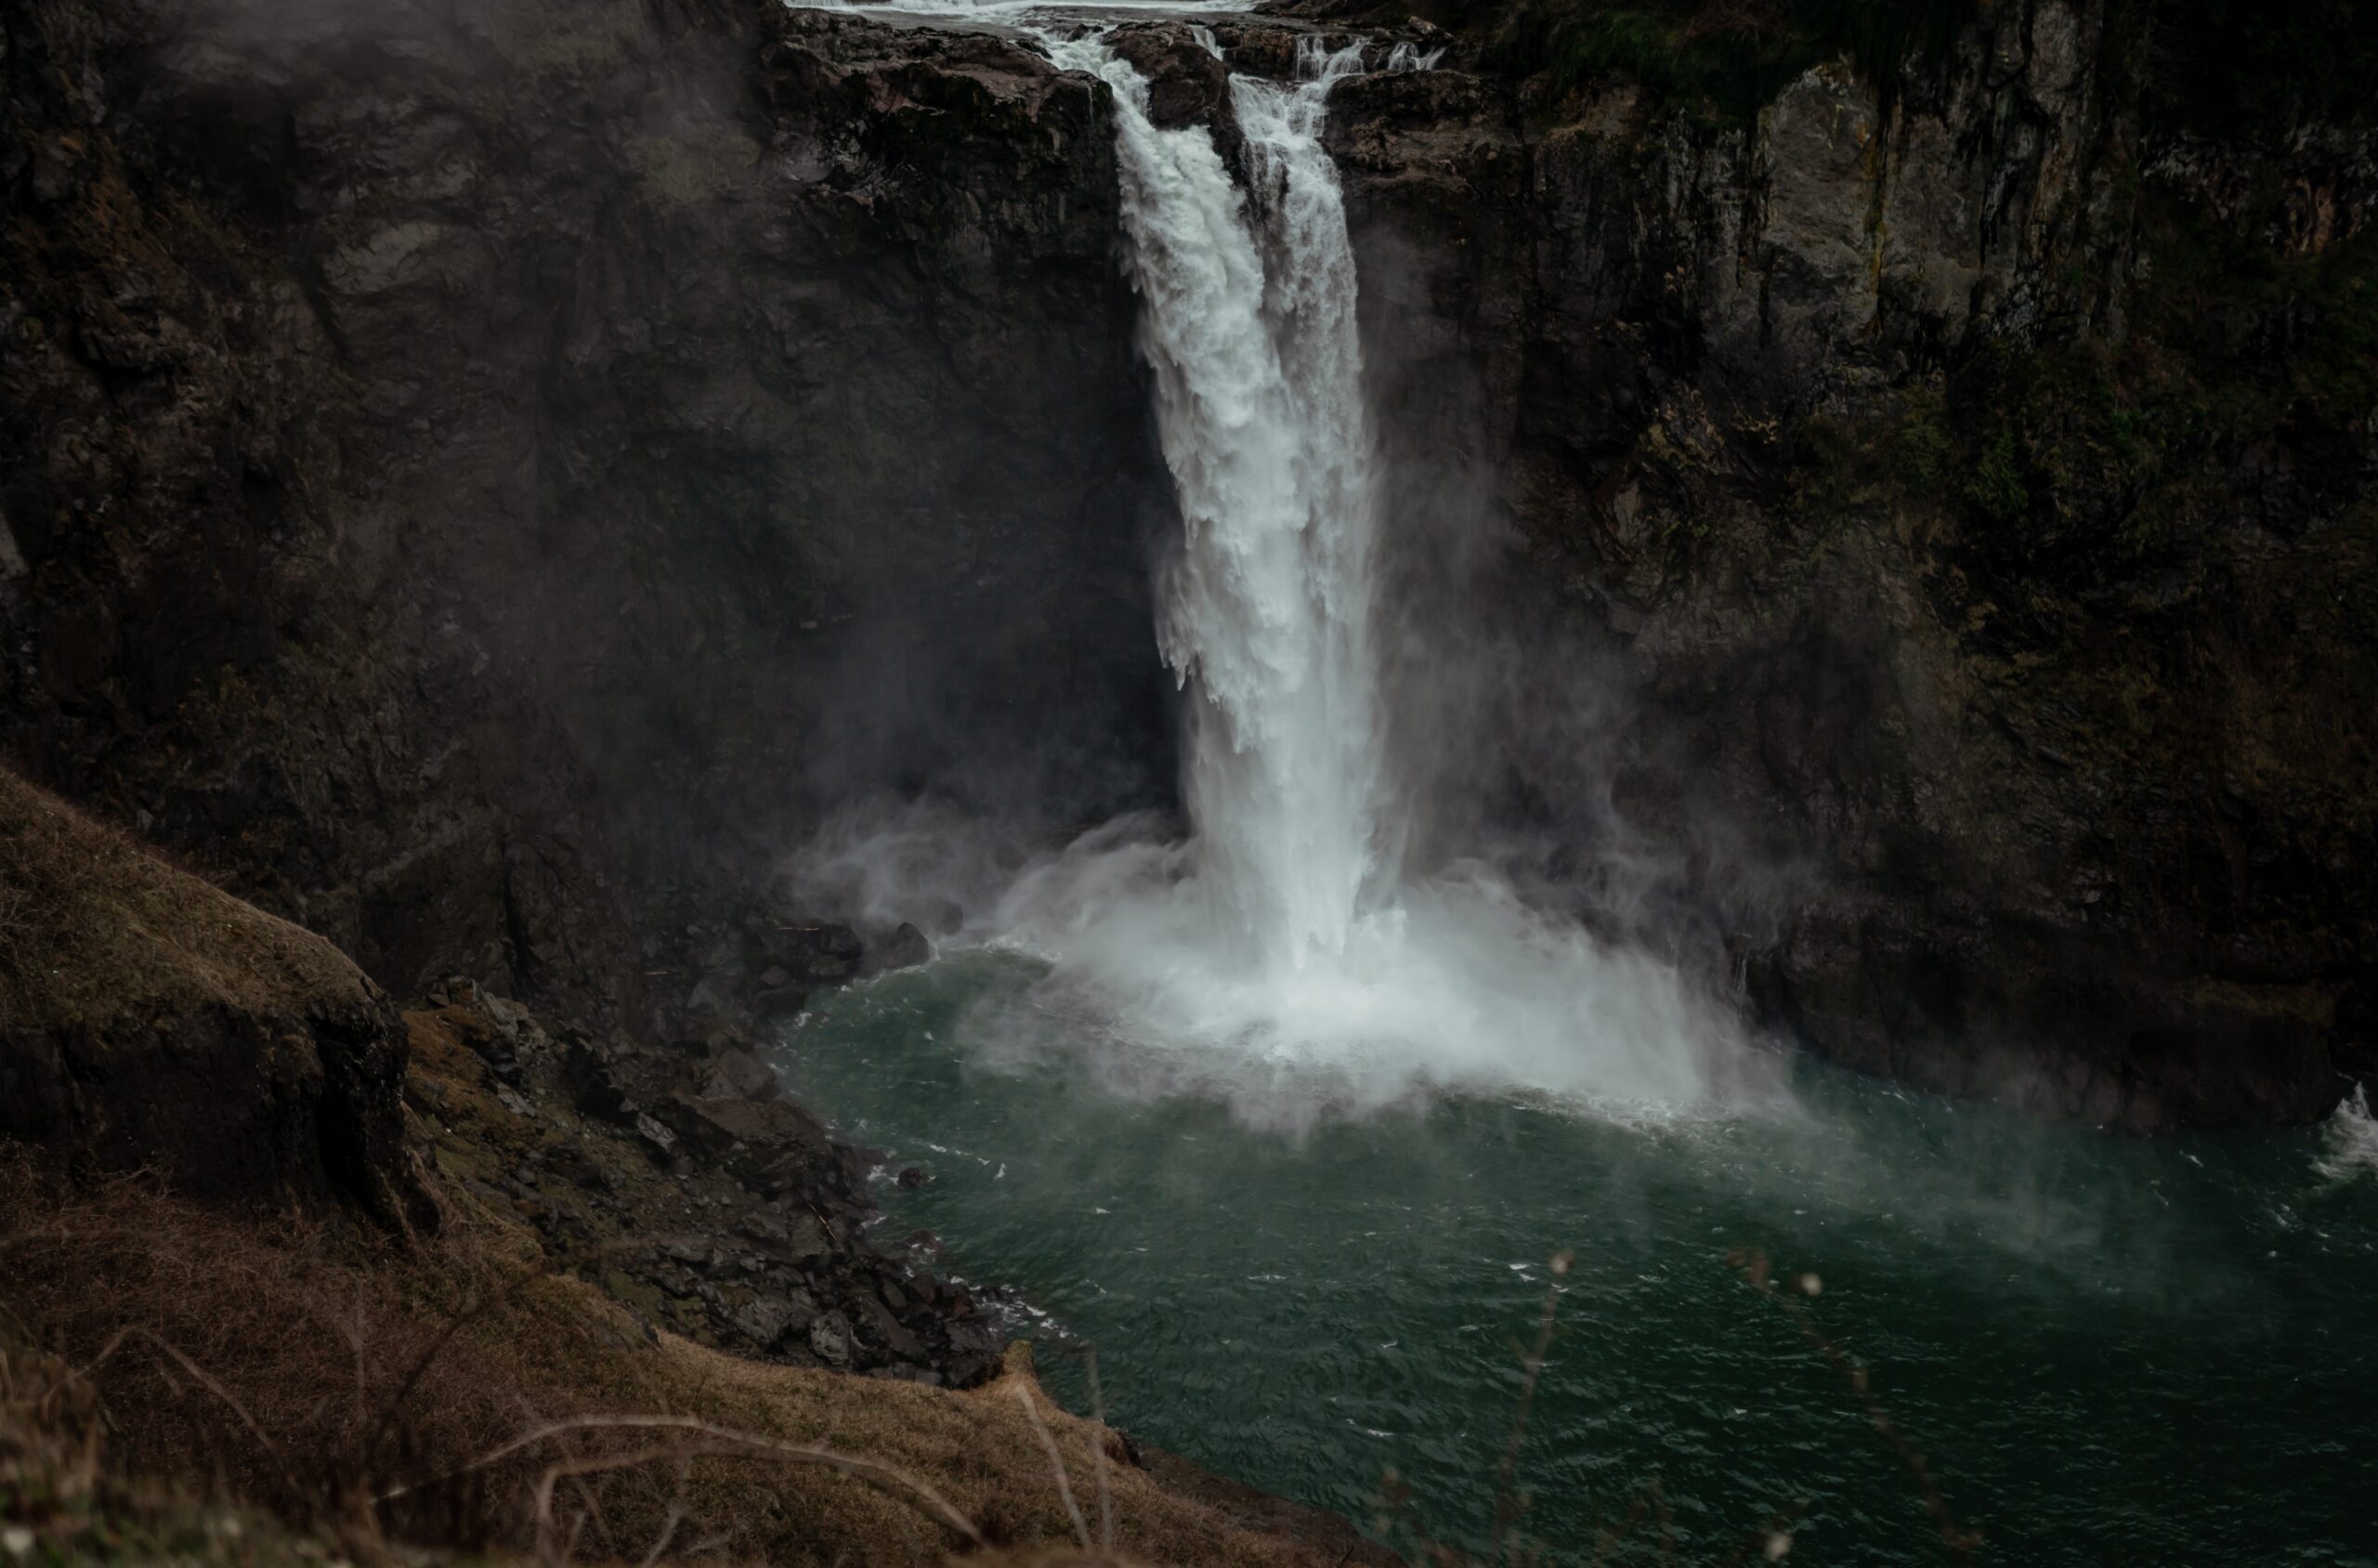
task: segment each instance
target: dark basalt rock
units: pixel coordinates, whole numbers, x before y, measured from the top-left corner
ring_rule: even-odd
[[[581,1033],[568,1040],[561,1078],[580,1113],[620,1126],[633,1126],[643,1111],[630,1086],[631,1075],[621,1059],[624,1049],[615,1044],[600,1043]]]
[[[747,963],[757,970],[762,989],[782,991],[795,987],[840,984],[857,977],[867,955],[864,942],[851,927],[827,922],[783,919],[756,911],[745,921]]]
[[[782,1085],[776,1073],[748,1049],[738,1046],[712,1052],[710,1071],[703,1077],[701,1092],[704,1098],[743,1098],[757,1102],[776,1101],[782,1093]]]
[[[732,868],[764,865],[844,798],[940,771],[992,767],[1085,814],[1165,792],[1169,743],[1143,563],[1171,508],[1117,268],[1111,98],[1015,45],[732,0],[283,9],[242,0],[30,0],[0,65],[0,190],[20,243],[0,260],[0,754],[228,870],[235,890],[329,936],[399,995],[456,972],[612,1026],[674,989],[643,958],[664,896],[714,908],[742,901]]]
[[[903,922],[885,936],[867,946],[866,967],[869,973],[881,973],[920,966],[930,961],[934,955],[932,944],[915,924]]]
[[[1199,124],[1206,125],[1223,162],[1244,180],[1244,136],[1238,124],[1229,85],[1230,67],[1194,38],[1185,23],[1164,23],[1117,28],[1109,39],[1114,51],[1138,70],[1149,82],[1148,119],[1159,129],[1172,129]]]
[[[600,1283],[659,1326],[752,1356],[963,1387],[993,1368],[1001,1336],[967,1293],[871,1245],[867,1176],[882,1156],[843,1142],[804,1108],[790,1101],[730,1027],[673,1046],[602,1043],[569,1028],[548,1031],[535,1016],[474,986],[440,987],[432,1010],[412,1015],[414,1037],[434,1071],[416,1082],[436,1139],[464,1150],[456,1164],[501,1160],[509,1172],[489,1185],[555,1244],[601,1257]],[[590,1064],[599,1064],[603,1093],[642,1105],[625,1125],[582,1109]],[[510,1027],[515,1077],[499,1079],[476,1042]],[[458,1071],[469,1081],[450,1091],[437,1075]],[[738,1077],[764,1093],[747,1096],[732,1085]]]
[[[2369,515],[2378,464],[2366,377],[2310,392],[2310,360],[2252,323],[2312,310],[2338,333],[2377,281],[2378,147],[2364,129],[2312,125],[2267,144],[2162,137],[2107,90],[2106,8],[2044,0],[1985,11],[1941,64],[1886,95],[1836,61],[1789,82],[1755,121],[1719,126],[1617,74],[1562,89],[1444,72],[1366,76],[1335,89],[1326,133],[1345,186],[1388,477],[1388,571],[1407,640],[1390,688],[1430,693],[1498,641],[1509,661],[1439,712],[1446,783],[1580,867],[1613,848],[1640,937],[1677,949],[1823,1054],[1926,1086],[2133,1128],[2303,1121],[2321,1115],[2378,1052],[2354,1004],[2378,963],[2378,638],[2337,608],[2339,557],[2306,542]],[[2111,417],[2158,428],[2215,386],[2236,423],[2124,465]],[[2236,273],[2174,294],[2170,270],[2219,254]]]

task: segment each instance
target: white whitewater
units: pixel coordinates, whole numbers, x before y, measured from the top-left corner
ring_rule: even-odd
[[[2359,1177],[2378,1177],[2378,1117],[2374,1117],[2368,1101],[2366,1085],[2356,1083],[2350,1094],[2336,1107],[2324,1130],[2324,1149],[2316,1165],[2321,1173],[2332,1182],[2345,1182]]]
[[[1306,39],[1296,84],[1233,77],[1250,190],[1242,193],[1205,128],[1157,129],[1147,118],[1148,84],[1095,36],[1047,42],[1057,63],[1094,72],[1114,86],[1129,263],[1143,301],[1143,349],[1156,372],[1162,449],[1177,484],[1185,536],[1162,581],[1161,650],[1190,698],[1184,790],[1194,832],[1185,844],[1152,842],[1131,822],[1103,829],[1021,879],[1000,910],[1004,930],[1053,960],[1058,986],[1072,987],[1124,1039],[1189,1049],[1205,1069],[1244,1090],[1249,1066],[1268,1099],[1292,1081],[1322,1084],[1325,1097],[1376,1104],[1430,1084],[1495,1084],[1587,1097],[1614,1110],[1700,1107],[1732,1090],[1733,1031],[1659,963],[1601,949],[1580,930],[1536,915],[1483,869],[1405,882],[1372,639],[1378,469],[1363,398],[1355,271],[1338,174],[1320,139],[1331,86],[1364,67],[1360,46],[1330,53]]]
[[[1121,60],[1098,61],[1122,101],[1123,203],[1143,307],[1144,348],[1156,372],[1163,451],[1176,479],[1186,538],[1168,574],[1159,635],[1164,657],[1194,695],[1185,793],[1197,833],[1198,892],[1217,930],[1242,939],[1247,963],[1292,971],[1341,952],[1378,859],[1375,844],[1384,791],[1371,666],[1368,589],[1374,504],[1372,451],[1361,399],[1355,278],[1336,174],[1317,135],[1328,85],[1361,64],[1358,47],[1330,57],[1315,47],[1303,54],[1306,79],[1291,86],[1237,77],[1232,84],[1262,222],[1255,223],[1205,130],[1156,131],[1144,118],[1145,84]]]

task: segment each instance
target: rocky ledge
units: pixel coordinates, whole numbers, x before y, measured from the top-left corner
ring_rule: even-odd
[[[146,1170],[176,1193],[247,1212],[296,1209],[333,1221],[352,1214],[396,1232],[436,1232],[454,1183],[522,1220],[567,1263],[660,1328],[749,1356],[962,1387],[995,1367],[1003,1337],[975,1293],[931,1273],[929,1235],[879,1248],[868,1183],[882,1157],[846,1143],[782,1091],[749,1037],[724,1024],[680,1040],[554,1026],[464,978],[438,985],[417,1010],[402,1012],[335,948],[158,859],[137,844],[0,769],[0,1140],[42,1152],[45,1165],[85,1182]],[[768,931],[777,956],[815,983],[850,977],[859,963],[859,939],[837,927]]]
[[[396,1005],[327,941],[239,901],[0,767],[0,1138],[44,1150],[56,1165],[87,1181],[148,1169],[198,1197],[247,1209],[354,1209],[393,1226],[434,1225],[436,1210],[405,1140],[400,1100],[407,1057]]]
[[[693,1039],[642,1044],[568,1026],[549,1030],[526,1010],[461,979],[439,986],[408,1020],[413,1065],[406,1094],[436,1170],[521,1217],[558,1256],[656,1326],[750,1357],[954,1386],[973,1385],[995,1370],[1005,1335],[988,1299],[930,1270],[933,1238],[921,1233],[886,1250],[868,1235],[878,1216],[866,1188],[882,1156],[844,1142],[782,1090],[749,1037],[725,1025]]]

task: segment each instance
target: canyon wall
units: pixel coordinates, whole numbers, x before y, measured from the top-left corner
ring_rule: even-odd
[[[766,4],[202,5],[50,0],[5,12],[10,241],[0,274],[1,750],[46,782],[200,860],[239,892],[331,937],[400,996],[448,972],[604,1013],[642,1007],[654,931],[720,886],[756,881],[819,813],[853,792],[934,783],[1063,817],[1162,800],[1170,789],[1166,688],[1148,631],[1148,539],[1172,524],[1121,272],[1106,91],[993,39],[912,35]]]
[[[675,1000],[681,949],[837,802],[927,788],[1056,823],[1169,799],[1174,763],[1146,567],[1174,520],[1122,269],[1108,89],[999,38],[908,31],[752,0],[507,0],[469,7],[34,0],[0,10],[10,239],[0,266],[0,751],[56,789],[194,857],[242,895],[333,938],[399,995],[449,972],[599,1016]],[[1329,116],[1362,265],[1366,351],[1389,461],[1398,722],[1441,811],[1417,855],[1499,854],[1620,938],[1661,945],[1826,1055],[1925,1084],[2132,1126],[2307,1119],[2373,1063],[2378,678],[2378,298],[2366,225],[2377,163],[2367,136],[2325,124],[2217,137],[2153,124],[2119,88],[2124,37],[2087,3],[1993,6],[1935,64],[1888,79],[1819,60],[1744,117],[1675,101],[1615,71],[1551,83],[1391,17],[1356,20],[1447,54],[1444,67],[1347,81]],[[1185,35],[1146,49],[1182,118],[1227,119],[1220,74]],[[1237,69],[1287,72],[1299,20],[1221,26]]]
[[[1453,576],[1499,610],[1488,670],[1421,727],[1470,716],[1473,743],[1434,751],[1488,756],[1508,813],[1738,985],[1753,1007],[1833,1058],[1926,1085],[2133,1127],[2300,1120],[2321,1115],[2378,1049],[2378,246],[2368,230],[2378,165],[2369,134],[2319,125],[2215,140],[2154,124],[2121,89],[2138,34],[2110,29],[2100,7],[2035,0],[1988,8],[1941,58],[1883,85],[1836,59],[1799,74],[1745,122],[1665,101],[1616,72],[1564,85],[1452,72],[1370,75],[1339,90],[1331,122],[1362,250],[1376,389],[1400,473],[1395,528],[1423,584]]]

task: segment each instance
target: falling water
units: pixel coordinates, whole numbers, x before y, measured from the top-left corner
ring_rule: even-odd
[[[1149,85],[1097,36],[1047,42],[1058,64],[1095,72],[1115,88],[1122,203],[1132,275],[1143,298],[1143,346],[1156,375],[1160,434],[1185,527],[1164,577],[1160,647],[1190,699],[1184,790],[1193,832],[1184,843],[1157,843],[1130,823],[1100,831],[1021,880],[1001,913],[1010,936],[1043,952],[1127,1037],[1269,1066],[1261,1094],[1278,1095],[1281,1069],[1371,1103],[1425,1084],[1480,1079],[1541,1088],[1633,1106],[1705,1104],[1733,1054],[1731,1031],[1663,965],[1601,949],[1575,927],[1539,916],[1483,870],[1417,881],[1405,877],[1374,647],[1373,574],[1379,478],[1363,393],[1355,269],[1338,172],[1321,140],[1331,87],[1364,68],[1365,49],[1300,39],[1296,82],[1232,77],[1232,106],[1245,139],[1244,191],[1204,127],[1157,128],[1148,118]]]
[[[1139,103],[1146,89],[1128,65],[1108,64],[1124,94],[1125,212],[1144,305],[1145,348],[1156,370],[1164,452],[1177,480],[1185,539],[1170,572],[1159,636],[1164,654],[1195,699],[1185,793],[1197,835],[1198,881],[1217,918],[1246,936],[1250,962],[1300,970],[1313,957],[1339,954],[1376,867],[1383,777],[1369,635],[1369,580],[1375,480],[1361,397],[1355,277],[1336,172],[1318,137],[1328,86],[1361,64],[1358,46],[1329,56],[1308,37],[1294,85],[1235,77],[1231,88],[1245,137],[1252,203],[1244,201],[1204,131],[1158,132]]]
[[[1442,47],[1424,51],[1410,42],[1398,42],[1391,51],[1385,68],[1392,72],[1435,70],[1446,51]]]

